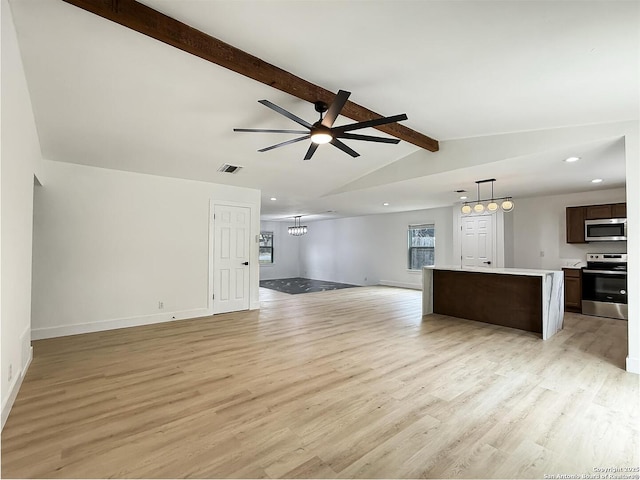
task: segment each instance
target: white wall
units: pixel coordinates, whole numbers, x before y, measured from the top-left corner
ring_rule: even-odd
[[[288,278],[300,277],[300,258],[299,256],[301,237],[295,237],[288,234],[288,226],[293,225],[293,221],[288,223],[284,222],[273,222],[263,221],[261,224],[261,231],[269,231],[274,233],[274,263],[260,265],[260,280],[264,280]]]
[[[361,285],[382,284],[420,289],[422,284],[421,272],[407,270],[407,229],[410,224],[435,223],[435,263],[441,265],[451,263],[452,252],[453,220],[450,207],[436,209],[310,222],[308,234],[300,238],[301,275],[308,278]]]
[[[259,216],[260,194],[258,190],[90,167],[60,162],[43,161],[43,186],[36,190],[34,211],[33,288],[33,338],[43,338],[200,316],[209,314],[211,293],[210,273],[212,244],[210,216],[210,203],[228,203],[250,206],[252,219],[251,238],[255,239],[259,232]],[[251,251],[251,306],[258,309],[258,247],[254,240]],[[165,308],[159,309],[158,302],[163,302]]]
[[[628,310],[629,315],[628,330],[628,354],[626,364],[627,370],[640,375],[640,233],[640,136],[638,126],[625,136],[626,172],[626,184],[627,190],[626,195],[628,223],[628,291],[630,292]]]
[[[597,190],[571,194],[530,198],[519,198],[514,200],[516,207],[511,214],[513,218],[513,266],[519,268],[557,269],[579,261],[585,262],[587,253],[615,253],[627,251],[627,242],[601,242],[582,244],[566,244],[566,207],[584,205],[625,202],[625,189]]]
[[[0,257],[1,273],[0,277],[1,371],[2,427],[6,420],[31,357],[31,343],[30,324],[33,191],[34,177],[40,158],[40,148],[29,96],[8,1],[1,0],[1,79],[2,101],[1,110],[0,223]],[[13,372],[9,380],[9,367]]]
[[[508,268],[515,268],[514,235],[514,211],[502,214],[503,222],[504,246],[504,266]]]

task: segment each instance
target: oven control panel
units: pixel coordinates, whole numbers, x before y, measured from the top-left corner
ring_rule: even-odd
[[[617,254],[615,253],[591,253],[587,255],[587,262],[591,262],[598,263],[596,262],[617,263],[627,263],[627,253],[621,253]]]

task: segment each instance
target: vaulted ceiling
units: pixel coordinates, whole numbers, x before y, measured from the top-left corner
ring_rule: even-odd
[[[233,133],[233,127],[295,129],[298,125],[257,103],[264,98],[311,122],[318,120],[312,104],[162,43],[59,0],[11,0],[11,4],[44,158],[53,160],[262,189],[263,219],[278,219],[297,214],[326,218],[451,205],[459,200],[455,189],[475,190],[474,180],[495,177],[497,192],[518,197],[624,186],[624,144],[614,130],[596,125],[638,119],[638,2],[412,1],[146,0],[142,3],[330,91],[350,90],[351,100],[385,116],[406,112],[405,126],[439,140],[441,151],[430,152],[407,142],[393,145],[344,140],[361,155],[354,159],[334,147],[321,146],[311,161],[302,161],[309,143],[301,142],[259,154],[258,149],[292,138],[285,135]],[[589,133],[555,142],[554,129],[591,124]],[[224,162],[244,167],[235,175],[216,172]],[[572,154],[583,157],[577,168],[561,161]],[[597,176],[606,180],[596,187],[588,182]],[[337,124],[352,123],[347,117],[338,117]],[[375,129],[357,132],[380,135]],[[504,148],[517,142],[522,148]]]

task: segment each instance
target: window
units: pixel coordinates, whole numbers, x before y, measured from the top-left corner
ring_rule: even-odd
[[[410,225],[408,229],[408,268],[412,270],[418,270],[425,266],[429,266],[434,265],[435,229],[434,224],[425,224],[423,225]]]
[[[273,232],[261,232],[259,239],[259,264],[272,264],[274,259],[273,252]]]

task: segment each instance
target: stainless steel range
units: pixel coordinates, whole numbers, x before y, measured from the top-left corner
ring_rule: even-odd
[[[627,270],[627,254],[599,254],[587,254],[587,267],[582,268],[582,314],[628,320]]]

